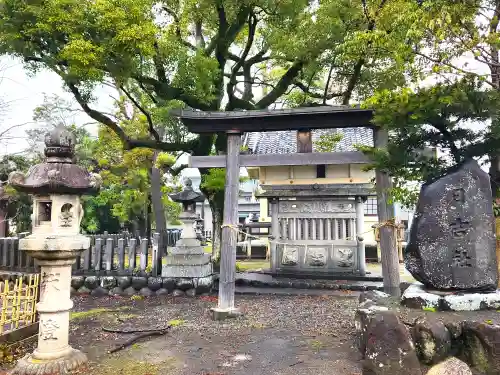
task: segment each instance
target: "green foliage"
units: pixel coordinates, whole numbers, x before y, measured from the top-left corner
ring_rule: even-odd
[[[166,169],[170,168],[174,165],[176,161],[176,157],[174,155],[167,153],[159,153],[156,158],[156,162],[155,164],[156,168],[162,169]]]
[[[0,179],[4,184],[4,192],[9,195],[9,199],[7,203],[7,218],[11,220],[15,224],[17,233],[29,231],[31,227],[32,199],[28,194],[18,192],[8,185],[6,184],[10,173],[14,171],[19,171],[26,172],[37,160],[33,158],[17,155],[5,155],[0,161]]]
[[[475,129],[468,126],[471,121],[485,121],[498,113],[498,93],[484,88],[479,80],[468,77],[449,84],[438,84],[429,88],[423,88],[415,92],[409,89],[403,89],[396,91],[382,91],[373,96],[365,105],[375,108],[375,125],[387,127],[390,133],[388,149],[383,150],[366,147],[360,149],[370,155],[374,162],[372,166],[388,171],[393,178],[395,186],[392,192],[393,199],[411,207],[417,199],[418,184],[437,178],[449,168],[471,158],[480,158],[491,153],[500,151],[500,144],[496,136],[487,129]],[[440,149],[439,155],[434,151]]]
[[[117,218],[124,222],[143,213],[148,189],[147,169],[152,159],[145,147],[170,152],[185,151],[199,156],[224,151],[224,142],[217,142],[214,134],[197,137],[187,134],[185,128],[168,115],[172,108],[188,107],[200,110],[268,109],[272,106],[294,107],[309,103],[349,104],[353,98],[359,101],[371,97],[376,90],[393,90],[421,77],[414,65],[414,45],[424,43],[433,18],[453,21],[462,12],[465,20],[469,21],[471,12],[443,1],[425,2],[423,6],[414,0],[373,1],[325,0],[314,2],[303,0],[243,0],[164,0],[159,3],[149,0],[47,0],[42,3],[13,0],[3,0],[0,18],[0,53],[20,57],[31,72],[46,68],[58,74],[87,114],[121,135],[113,138],[101,130],[104,147],[98,148],[98,167],[105,181],[105,190],[98,199],[100,204],[108,204]],[[112,81],[120,87],[120,95],[132,96],[144,111],[116,119],[93,108],[94,90],[99,84]],[[223,170],[211,169],[203,172],[202,187],[213,201],[224,186]],[[165,137],[158,142],[152,129],[164,131]],[[158,165],[167,166],[172,161],[161,158]],[[123,144],[132,150],[122,153],[117,151]]]
[[[340,133],[328,133],[326,134],[322,134],[317,141],[316,140],[315,147],[317,152],[334,152],[336,146],[342,139],[343,135]]]

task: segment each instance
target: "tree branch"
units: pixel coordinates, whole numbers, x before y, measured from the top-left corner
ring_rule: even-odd
[[[75,98],[86,114],[95,120],[111,129],[119,138],[122,142],[125,149],[130,150],[136,148],[149,148],[169,152],[183,151],[188,152],[192,152],[198,145],[198,140],[196,139],[183,143],[170,143],[149,139],[130,139],[122,128],[114,120],[100,112],[91,108],[83,97],[76,85],[68,81],[64,81],[73,94]]]
[[[333,70],[335,65],[334,64],[332,61],[328,75],[327,82],[326,82],[324,91],[323,96],[323,105],[326,105],[326,101],[329,100],[327,94],[331,79]]]
[[[137,100],[126,90],[124,86],[121,86],[120,88],[134,105],[144,114],[147,120],[148,124],[149,131],[150,133],[157,142],[161,141],[160,136],[154,127],[153,121],[151,116],[149,112],[145,110],[145,108],[141,106]]]
[[[147,85],[151,86],[159,97],[165,100],[178,100],[182,101],[187,105],[192,108],[203,110],[210,110],[211,108],[209,105],[200,101],[194,97],[185,93],[184,89],[177,88],[172,86],[166,82],[161,82],[158,80],[151,77],[137,74],[131,76],[140,84]]]
[[[325,93],[319,93],[311,91],[309,87],[303,83],[297,80],[293,80],[293,84],[300,89],[305,93],[311,97],[313,98],[320,99],[327,98],[324,100],[330,100],[335,97],[340,97],[344,95],[344,93],[332,93],[328,94],[326,93],[327,89],[326,87],[325,89]]]
[[[442,59],[439,59],[433,58],[414,49],[415,50],[413,52],[417,55],[437,64],[441,64],[457,71],[463,74],[470,75],[483,78],[485,83],[486,83],[495,88],[496,88],[492,81],[485,79],[484,79],[484,75],[483,75],[462,69],[453,64]]]
[[[342,105],[348,105],[354,89],[359,78],[361,74],[361,71],[365,61],[364,58],[360,58],[354,67],[354,71],[350,79],[349,80],[347,87],[343,95]]]
[[[165,5],[164,6],[163,4],[162,9],[174,19],[175,28],[175,32],[178,40],[185,46],[191,49],[192,50],[197,50],[196,46],[193,45],[187,41],[183,39],[180,27],[180,21],[178,15],[172,10]]]
[[[266,95],[257,102],[255,106],[258,109],[265,109],[279,98],[288,88],[293,82],[305,64],[303,61],[296,61],[287,71],[280,79],[273,90],[272,90]]]
[[[229,107],[233,107],[235,103],[235,99],[234,90],[237,83],[236,77],[240,69],[243,65],[245,60],[248,55],[253,44],[257,25],[258,21],[254,15],[250,14],[248,17],[248,36],[246,44],[242,53],[237,62],[233,66],[229,82],[226,88],[226,91],[229,97]]]
[[[203,34],[202,26],[202,22],[201,20],[197,20],[195,23],[195,35],[196,45],[198,48],[205,49],[205,40]]]

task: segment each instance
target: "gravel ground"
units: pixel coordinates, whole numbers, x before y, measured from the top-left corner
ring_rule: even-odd
[[[354,324],[353,316],[357,303],[357,294],[347,292],[345,296],[284,297],[270,296],[240,296],[236,303],[242,310],[243,316],[237,319],[221,322],[213,322],[210,317],[210,307],[217,305],[213,297],[187,298],[158,297],[139,300],[104,298],[99,299],[87,298],[75,300],[70,341],[72,345],[86,352],[91,362],[90,367],[80,372],[101,375],[248,375],[275,374],[356,375],[361,373],[359,354],[353,343]],[[164,336],[149,338],[111,355],[107,351],[125,342],[131,334],[117,334],[102,332],[102,326],[120,329],[162,327],[172,321],[175,326]]]
[[[216,297],[180,298],[168,297],[136,298],[103,298],[75,297],[70,330],[70,343],[87,354],[90,361],[88,367],[74,374],[115,375],[258,375],[266,374],[285,375],[361,375],[361,357],[354,345],[354,316],[359,292],[337,292],[337,295],[306,296],[238,296],[236,304],[243,312],[243,317],[218,323],[211,319],[210,308],[216,306]],[[466,312],[430,312],[400,308],[401,319],[410,325],[417,317],[430,316],[434,319],[459,322],[468,319],[500,325],[500,314],[496,311]],[[161,329],[169,324],[173,326],[166,335],[146,338],[114,354],[107,352],[126,342],[133,335],[103,332],[103,327],[125,330],[133,329]],[[27,344],[22,351],[29,351],[34,348]],[[9,367],[0,365],[0,373]]]

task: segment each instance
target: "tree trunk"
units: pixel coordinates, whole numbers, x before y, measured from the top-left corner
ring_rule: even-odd
[[[158,247],[162,253],[165,250],[163,245],[166,231],[167,227],[166,222],[164,206],[162,200],[161,185],[162,187],[162,178],[161,171],[154,166],[158,155],[160,151],[155,151],[153,158],[153,166],[150,173],[151,189],[151,202],[155,220],[156,226],[155,232],[160,234]]]
[[[213,224],[212,233],[212,259],[218,259],[220,253],[221,243],[222,223],[223,219],[224,197],[224,193],[223,191],[209,197],[209,202],[212,213],[212,226]]]

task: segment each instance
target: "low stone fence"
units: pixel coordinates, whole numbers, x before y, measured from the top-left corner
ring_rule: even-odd
[[[155,276],[161,275],[162,261],[167,251],[167,245],[172,246],[180,237],[181,231],[166,232],[163,242],[160,247],[160,234],[155,233],[152,239],[136,238],[128,233],[95,235],[90,235],[91,246],[78,257],[73,267],[73,274],[86,275],[129,275],[145,273]],[[26,252],[19,250],[19,239],[28,234],[24,234],[17,237],[0,238],[0,271],[6,271],[10,273],[32,273],[40,271],[33,260]]]
[[[406,374],[411,375],[446,375],[450,374],[463,375],[472,375],[471,368],[479,373],[488,375],[499,374],[500,364],[500,326],[493,323],[497,311],[491,310],[492,319],[488,319],[487,315],[475,315],[471,321],[469,315],[458,316],[456,312],[440,313],[420,310],[414,321],[408,321],[408,310],[403,311],[399,304],[399,299],[395,300],[385,293],[377,291],[368,291],[360,295],[360,304],[356,312],[355,321],[358,348],[363,356],[363,374],[378,375]]]
[[[185,295],[192,297],[210,292],[213,284],[213,277],[179,279],[181,278],[165,278],[143,274],[139,276],[80,276],[76,275],[72,276],[71,287],[71,293],[79,295],[90,295],[98,297],[103,296],[126,296],[141,295],[147,297],[155,295],[159,296],[164,295],[182,296]]]

